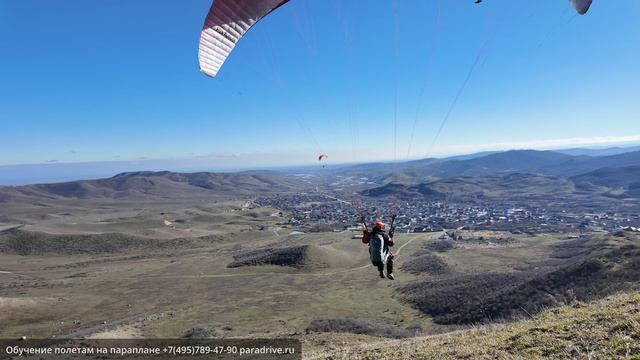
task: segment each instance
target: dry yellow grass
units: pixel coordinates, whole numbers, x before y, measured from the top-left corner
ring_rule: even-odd
[[[327,351],[306,354],[304,358],[313,359],[562,359],[640,359],[640,291],[628,294],[620,294],[611,296],[599,301],[587,304],[579,303],[546,311],[531,319],[509,324],[487,326],[435,336],[400,340],[390,340],[340,347]]]

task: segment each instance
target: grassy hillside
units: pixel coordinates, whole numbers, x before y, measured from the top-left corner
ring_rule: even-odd
[[[500,199],[510,198],[529,198],[537,196],[568,196],[574,193],[574,184],[566,179],[553,176],[519,173],[512,173],[507,175],[497,176],[488,176],[470,177],[464,176],[441,179],[429,182],[412,185],[406,185],[398,183],[391,183],[363,191],[362,195],[369,197],[394,197],[400,199],[424,199],[430,201],[435,201],[451,197],[466,199],[475,198]]]
[[[606,193],[610,195],[617,196],[630,197],[637,196],[637,189],[640,189],[640,166],[630,166],[632,167],[612,168],[603,168],[584,174],[570,178],[576,185],[579,189],[587,191]]]
[[[5,254],[32,255],[63,255],[84,254],[88,255],[142,252],[147,253],[154,251],[191,249],[206,246],[222,237],[213,235],[196,238],[178,238],[166,240],[162,239],[152,239],[120,233],[82,234],[51,234],[33,231],[26,231],[19,229],[0,232],[0,253]]]
[[[430,337],[398,340],[388,340],[358,345],[346,346],[322,353],[306,354],[305,358],[314,359],[328,358],[333,359],[543,359],[623,359],[640,359],[640,292],[627,293],[617,294],[593,303],[578,303],[546,311],[530,319],[511,324],[487,326]]]
[[[405,299],[425,313],[433,317],[435,322],[441,324],[475,324],[536,314],[543,309],[570,303],[575,300],[584,301],[594,300],[619,291],[630,290],[638,290],[638,279],[640,279],[640,249],[637,245],[639,239],[633,236],[623,234],[618,237],[597,237],[588,241],[565,241],[554,246],[549,259],[523,267],[518,271],[504,272],[500,271],[454,274],[437,277],[428,277],[405,285],[400,289]]]

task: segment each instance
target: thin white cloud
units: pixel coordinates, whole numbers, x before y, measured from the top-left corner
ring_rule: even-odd
[[[610,136],[531,140],[525,141],[502,142],[478,144],[456,144],[435,146],[431,152],[424,150],[411,158],[442,157],[486,151],[500,151],[524,149],[549,150],[576,147],[596,147],[640,145],[640,135],[630,135],[626,136]],[[206,161],[214,161],[219,165],[230,167],[239,166],[246,167],[275,166],[309,164],[315,164],[317,156],[312,150],[261,151],[241,153],[214,153],[182,159],[184,161],[196,163]],[[356,150],[357,154],[353,155],[352,150],[338,149],[332,151],[326,150],[330,155],[330,163],[337,163],[383,161],[393,161],[393,148],[361,148]],[[398,149],[397,154],[406,154],[406,150]],[[395,160],[401,161],[409,160],[401,156]]]
[[[107,161],[114,161],[118,163],[128,163],[137,167],[150,166],[154,168],[183,169],[222,169],[261,168],[274,166],[307,165],[317,164],[317,152],[307,149],[293,149],[289,150],[244,152],[224,152],[166,158],[140,157],[133,160],[127,160],[118,154]],[[625,136],[609,136],[551,139],[473,144],[448,144],[436,145],[430,153],[426,148],[418,149],[412,159],[431,157],[442,157],[486,151],[499,151],[521,149],[549,150],[576,147],[600,147],[640,145],[640,135],[629,135]],[[330,157],[329,164],[348,163],[359,163],[377,161],[393,161],[393,149],[388,147],[370,148],[361,147],[357,149],[345,149],[325,150]],[[49,160],[45,163],[79,163],[76,161]],[[396,154],[406,154],[406,149],[399,148]],[[402,155],[395,160],[401,161],[410,160]],[[87,163],[99,163],[99,160]]]

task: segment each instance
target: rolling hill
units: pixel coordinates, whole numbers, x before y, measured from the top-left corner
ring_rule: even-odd
[[[445,195],[434,190],[433,189],[430,184],[425,183],[409,186],[397,183],[390,183],[383,186],[366,190],[361,193],[365,196],[372,197],[394,197],[400,199],[410,199],[421,198],[427,200],[437,200],[444,199]]]
[[[566,264],[547,270],[538,270],[534,267],[521,273],[489,273],[469,275],[454,275],[437,279],[428,279],[409,284],[403,288],[404,295],[408,301],[427,314],[433,317],[435,322],[443,324],[471,324],[494,321],[498,319],[511,319],[536,313],[544,309],[572,302],[576,300],[583,301],[596,299],[619,291],[640,290],[636,282],[640,275],[640,249],[631,240],[623,245],[598,241],[594,241],[588,245],[575,249],[576,253],[583,251],[587,252],[563,260]]]
[[[441,199],[445,196],[472,196],[495,197],[510,195],[524,196],[541,194],[552,195],[567,195],[576,191],[600,193],[609,196],[627,196],[634,197],[640,195],[640,151],[603,156],[570,155],[552,151],[515,150],[496,153],[492,152],[446,159],[429,158],[401,163],[372,163],[329,169],[321,175],[333,182],[337,176],[363,178],[381,186],[373,186],[361,193],[366,196],[377,197],[392,196],[404,199],[415,197],[434,200]],[[86,180],[58,183],[0,187],[0,202],[22,199],[170,199],[189,197],[193,198],[214,196],[227,197],[264,195],[297,191],[310,185],[286,172],[264,171],[225,173],[200,172],[196,173],[156,172],[141,171],[122,173],[107,179]]]
[[[633,167],[611,168],[602,168],[591,172],[569,178],[581,189],[591,191],[598,191],[602,192],[611,191],[621,191],[627,194],[632,195],[637,194],[640,189],[640,166],[631,166]]]
[[[514,150],[466,160],[451,160],[431,165],[426,169],[432,176],[443,177],[493,175],[503,173],[521,172],[560,176],[572,176],[596,170],[605,167],[623,167],[640,165],[640,151],[606,156],[594,157],[582,155],[574,156],[551,151]]]
[[[519,173],[512,173],[501,176],[479,176],[475,177],[465,176],[444,179],[412,185],[406,185],[395,183],[391,183],[363,191],[362,195],[370,197],[393,197],[403,199],[412,199],[419,198],[427,200],[438,200],[446,197],[483,198],[529,198],[541,195],[571,195],[574,191],[574,183],[564,178],[553,176]]]
[[[229,197],[247,195],[294,191],[300,188],[300,184],[294,180],[285,178],[276,173],[264,172],[216,173],[202,172],[198,173],[148,172],[138,172],[122,173],[107,179],[86,180],[58,183],[0,187],[0,201],[6,201],[24,198],[57,199],[66,198],[89,199],[167,199],[183,197],[214,196],[222,196]]]
[[[503,175],[513,173],[528,173],[564,177],[575,176],[607,167],[614,168],[636,166],[640,166],[640,151],[603,156],[571,155],[553,151],[519,150],[513,150],[504,152],[473,155],[440,159],[426,159],[393,164],[389,163],[383,163],[367,164],[343,168],[336,170],[336,174],[348,174],[352,176],[366,176],[382,184],[390,182],[398,182],[410,184],[414,184],[430,180],[466,176],[470,177]]]

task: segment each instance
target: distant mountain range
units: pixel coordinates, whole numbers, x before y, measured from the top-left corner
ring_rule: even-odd
[[[244,166],[234,157],[224,156],[222,157],[203,157],[167,159],[142,159],[130,161],[74,162],[76,163],[54,162],[40,164],[0,165],[0,185],[20,185],[106,178],[119,173],[143,170],[152,171],[169,171],[185,173],[208,171],[218,172],[236,172],[263,169],[292,174],[313,172],[319,170],[317,164],[303,166],[271,167],[264,165]],[[338,157],[333,157],[332,162],[322,172],[350,176],[358,176],[363,173],[373,173],[381,182],[385,182],[384,176],[394,172],[394,180],[404,180],[399,176],[407,176],[407,181],[413,177],[426,177],[433,178],[433,169],[424,169],[425,165],[431,165],[455,160],[466,161],[506,153],[501,151],[488,151],[442,158],[429,158],[405,162],[389,162],[367,163],[356,165],[340,163]],[[573,156],[601,157],[640,151],[640,145],[631,147],[615,147],[598,149],[582,148],[556,150],[552,152]],[[463,174],[455,174],[455,166],[448,171],[441,169],[433,168],[443,171],[445,176],[457,176]],[[273,159],[266,157],[263,164],[269,164]],[[581,170],[574,173],[575,175],[585,172]],[[397,172],[398,169],[403,169],[403,172]],[[313,157],[307,158],[310,162]],[[468,175],[473,175],[471,171]]]
[[[424,181],[463,176],[492,176],[513,173],[530,173],[565,177],[569,177],[585,173],[606,167],[616,168],[640,165],[640,151],[604,156],[570,155],[553,151],[515,150],[497,153],[490,153],[476,157],[468,156],[461,159],[458,157],[442,159],[426,159],[394,164],[386,163],[376,163],[359,165],[351,167],[336,169],[333,174],[344,176],[365,176],[383,184],[388,182],[411,183],[418,183]]]
[[[309,190],[317,185],[334,183],[338,177],[367,178],[366,184],[361,182],[356,189],[366,196],[377,197],[393,196],[404,199],[420,198],[433,200],[451,196],[482,197],[497,198],[505,196],[527,197],[532,194],[558,195],[575,194],[599,194],[610,197],[640,197],[640,151],[625,152],[612,155],[593,156],[580,154],[575,155],[554,151],[516,150],[501,152],[491,152],[444,159],[430,158],[400,163],[371,163],[319,170],[310,168],[307,173],[310,177],[302,178],[289,171],[257,171],[226,173],[179,173],[167,171],[151,172],[147,171],[122,173],[106,179],[73,181],[58,183],[0,187],[0,202],[21,198],[45,198],[52,199],[69,198],[92,199],[178,199],[204,197],[243,197]],[[609,149],[605,153],[618,151]]]
[[[623,153],[640,151],[640,146],[634,146],[630,147],[613,147],[596,149],[584,148],[577,148],[557,150],[556,151],[564,154],[578,156],[578,155],[597,156],[606,156],[622,154]]]
[[[437,199],[446,196],[486,197],[523,196],[538,194],[568,194],[591,193],[614,197],[640,197],[640,151],[604,156],[570,155],[552,151],[517,150],[490,154],[461,160],[455,159],[434,160],[430,159],[399,164],[395,164],[395,169],[386,166],[376,168],[369,167],[369,174],[360,174],[379,182],[380,186],[362,191],[362,195],[376,197],[391,196],[403,199],[419,197],[426,199]]]
[[[275,173],[265,172],[213,173],[204,172],[184,174],[166,171],[158,172],[143,172],[122,173],[110,178],[94,180],[86,180],[58,183],[0,187],[0,201],[17,200],[23,198],[56,199],[67,198],[90,199],[170,199],[219,196],[226,197],[242,196],[258,194],[269,194],[277,192],[290,192],[299,190],[299,183],[294,180],[289,180]]]

